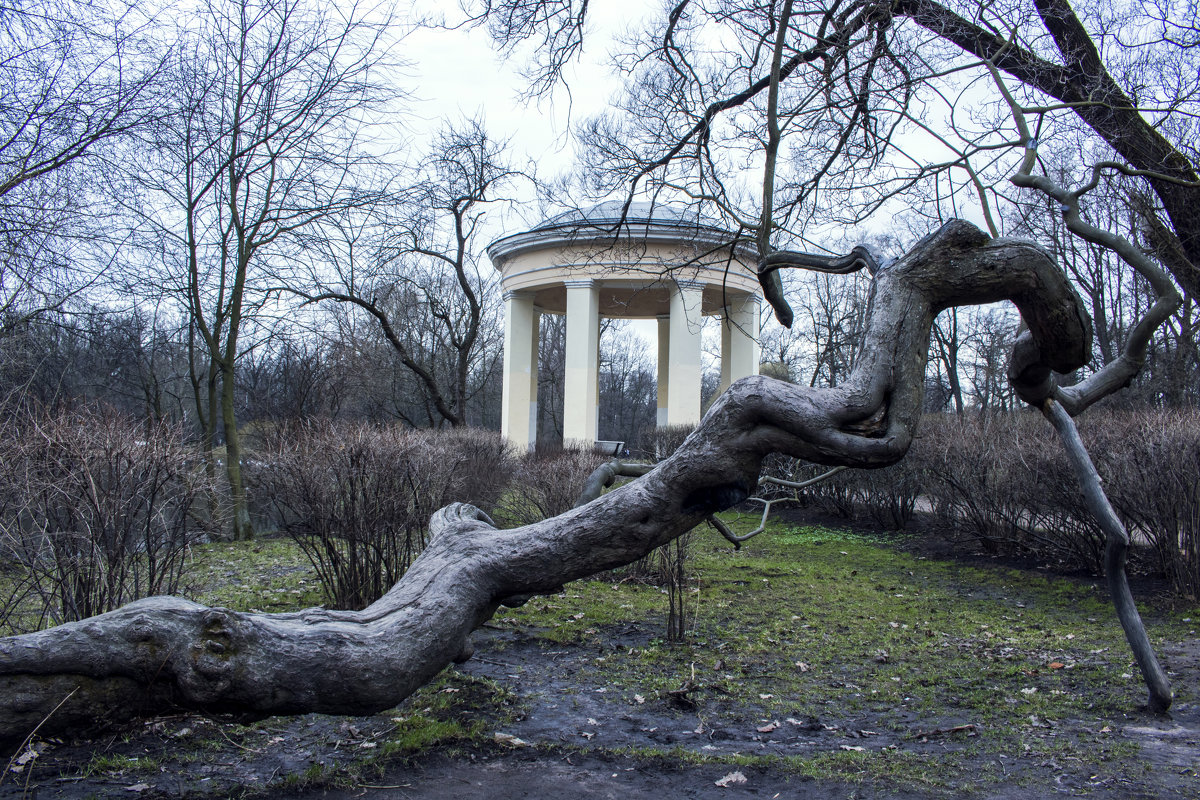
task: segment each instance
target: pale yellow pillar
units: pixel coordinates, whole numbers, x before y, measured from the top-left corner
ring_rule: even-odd
[[[574,280],[564,282],[566,287],[566,324],[563,433],[565,442],[589,444],[596,442],[598,422],[599,301],[598,288],[594,280]]]
[[[669,374],[670,353],[669,349],[670,335],[670,315],[661,315],[656,318],[658,323],[657,336],[658,345],[657,370],[657,412],[656,421],[657,427],[664,427],[670,424],[668,416]]]
[[[536,434],[537,325],[532,293],[505,292],[505,323],[504,362],[502,388],[502,435],[520,449],[529,449],[534,445]]]
[[[539,366],[540,328],[541,309],[534,305],[531,326],[531,360],[530,381],[529,440],[531,448],[536,446],[538,425],[538,388]]]
[[[718,394],[726,390],[733,381],[758,373],[759,359],[759,321],[758,298],[755,294],[729,297],[722,320],[721,375]]]
[[[701,307],[703,283],[678,281],[672,289],[670,299],[668,389],[667,417],[669,425],[686,425],[699,423],[701,413]]]

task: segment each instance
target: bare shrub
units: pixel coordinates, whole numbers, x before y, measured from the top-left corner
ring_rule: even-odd
[[[849,470],[836,476],[846,475],[846,479],[856,485],[861,502],[877,525],[888,530],[900,530],[906,527],[913,518],[918,500],[923,490],[924,480],[924,470],[918,459],[909,460],[879,470]]]
[[[925,488],[933,513],[946,529],[968,533],[990,552],[1000,552],[1005,546],[1016,547],[1022,539],[1020,521],[1028,497],[1018,497],[1014,503],[1010,457],[1020,445],[1020,439],[1006,415],[929,415],[922,421],[920,433],[910,452],[924,463],[927,480]]]
[[[657,462],[671,455],[695,429],[695,425],[671,425],[662,427],[654,427],[643,429],[637,440],[630,448],[635,457]]]
[[[846,470],[823,482],[799,491],[773,489],[774,497],[791,497],[801,504],[844,517],[868,516],[880,528],[901,529],[909,524],[921,503],[943,530],[968,536],[989,552],[1030,554],[1062,564],[1101,571],[1105,544],[1102,533],[1085,509],[1069,466],[1049,426],[1034,413],[992,415],[930,414],[923,419],[917,438],[906,457],[895,465],[875,470]],[[808,480],[827,468],[778,458],[768,461],[766,473],[792,481]]]
[[[1005,497],[1010,508],[1022,510],[1011,526],[1020,533],[1015,541],[1022,550],[1044,560],[1102,575],[1106,542],[1104,534],[1084,501],[1079,484],[1058,438],[1041,415],[1028,413],[1014,416],[1007,415],[1014,445],[1009,449],[1007,469],[995,490]]]
[[[180,428],[168,424],[136,421],[107,410],[84,410],[49,415],[29,413],[9,422],[0,436],[0,558],[13,578],[0,621],[13,629],[31,629],[97,615],[144,596],[176,593],[188,548],[205,530],[191,512],[201,495],[212,491],[196,451],[185,443]]]
[[[1040,417],[1031,413],[984,416],[935,415],[922,421],[922,434],[905,463],[915,459],[927,477],[925,492],[935,513],[946,527],[969,533],[994,552],[1020,552],[1102,574],[1106,538],[1084,504],[1079,489],[1056,437]],[[1200,434],[1200,414],[1194,410],[1151,410],[1129,412],[1094,411],[1080,421],[1080,431],[1117,513],[1132,535],[1131,567],[1155,571],[1168,578],[1174,590],[1193,597],[1200,593]]]
[[[1030,412],[1011,414],[930,415],[922,421],[922,434],[911,451],[926,475],[925,492],[935,515],[944,528],[973,536],[988,552],[1031,555],[1066,566],[1102,572],[1104,544],[1103,534],[1083,506],[1077,483],[1052,429],[1038,415]]]
[[[439,497],[438,508],[464,498],[489,513],[493,512],[502,499],[512,479],[516,463],[509,444],[499,433],[473,428],[458,428],[438,432],[435,436],[440,444],[449,446],[449,451],[438,465],[439,472],[431,473],[434,480],[442,480],[440,492],[435,492]],[[448,475],[453,476],[448,480],[441,476]]]
[[[1193,410],[1157,410],[1105,415],[1081,430],[1089,451],[1093,453],[1114,507],[1131,532],[1135,544],[1144,543],[1150,549],[1155,567],[1169,580],[1173,590],[1192,598],[1200,597],[1200,412]]]
[[[801,507],[814,509],[824,513],[845,518],[853,517],[859,509],[861,489],[851,471],[847,470],[837,474],[830,478],[799,490],[765,483],[759,487],[757,494],[762,497],[775,500],[790,500]],[[809,463],[775,454],[767,457],[764,461],[761,475],[795,483],[808,481],[828,471],[829,467]]]
[[[248,481],[260,505],[270,509],[278,528],[296,541],[312,563],[331,608],[362,609],[376,600],[395,584],[424,547],[428,522],[435,510],[453,501],[468,501],[490,512],[510,478],[510,457],[500,436],[482,431],[435,432],[322,421],[283,427],[266,436],[260,458],[247,467]]]
[[[687,635],[687,613],[690,605],[688,596],[689,586],[689,576],[688,563],[691,552],[691,544],[692,532],[688,532],[657,549],[654,554],[658,563],[658,585],[665,587],[668,595],[668,610],[666,622],[666,640],[673,643],[685,641]]]
[[[559,515],[573,508],[587,477],[611,457],[586,448],[568,447],[533,451],[521,457],[514,471],[505,499],[497,513],[502,523],[509,526],[521,526]]]
[[[789,499],[801,506],[844,518],[866,515],[879,527],[891,530],[903,529],[911,521],[923,489],[921,470],[909,462],[876,470],[846,470],[816,484],[799,490],[767,485],[761,486],[758,495],[773,499]],[[810,480],[828,471],[829,467],[780,458],[772,460],[764,466],[763,475],[795,482]]]

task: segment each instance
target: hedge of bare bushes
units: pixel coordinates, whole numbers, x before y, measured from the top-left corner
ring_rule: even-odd
[[[188,546],[210,530],[215,491],[194,448],[177,428],[131,420],[109,412],[81,411],[18,418],[0,432],[0,568],[5,574],[0,625],[14,631],[94,615],[145,595],[176,592]],[[259,520],[295,539],[313,563],[332,607],[361,609],[392,587],[425,544],[428,519],[437,508],[454,501],[472,501],[507,526],[527,524],[571,509],[587,476],[608,457],[582,449],[517,454],[495,433],[476,431],[419,431],[316,421],[269,431],[245,467]],[[867,516],[883,528],[905,528],[919,512],[939,527],[973,539],[991,551],[1029,554],[1058,564],[1101,571],[1104,538],[1085,510],[1057,440],[1040,415],[1022,413],[996,416],[927,416],[908,458],[895,466],[875,471],[849,470],[794,495],[796,502],[844,517]],[[1200,596],[1200,411],[1088,414],[1080,427],[1117,511],[1136,539],[1134,567],[1164,575],[1177,592]],[[630,568],[628,576],[682,591],[686,585],[687,540],[661,552]],[[641,447],[660,459],[672,452],[689,431],[681,427],[648,433]],[[793,481],[812,477],[824,468],[771,458],[764,471]]]
[[[540,449],[523,455],[517,460],[504,502],[497,510],[497,521],[503,526],[514,527],[529,524],[564,513],[574,507],[588,476],[598,467],[612,458],[592,449],[568,448]]]
[[[80,410],[51,415],[30,413],[7,420],[0,435],[0,568],[6,572],[6,590],[0,598],[0,626],[16,633],[102,613],[141,597],[177,592],[187,548],[207,531],[206,514],[192,513],[211,499],[212,485],[195,450],[187,445],[178,427],[130,419],[110,411]]]
[[[270,524],[296,541],[314,566],[330,607],[360,610],[384,594],[401,576],[426,543],[428,521],[435,510],[453,501],[470,502],[488,512],[493,510],[512,479],[513,457],[500,435],[477,430],[419,431],[362,424],[341,424],[324,421],[282,427],[267,434],[253,462],[245,465],[256,509],[267,517]]]
[[[633,457],[652,462],[657,462],[671,455],[695,429],[695,425],[669,425],[669,426],[650,428],[643,430],[636,441],[631,444],[630,449]]]
[[[387,591],[425,546],[429,518],[438,508],[455,501],[470,502],[490,514],[500,526],[515,527],[560,514],[573,507],[588,475],[609,457],[585,449],[549,449],[518,455],[498,434],[477,430],[417,431],[393,427],[315,422],[279,428],[264,434],[254,461],[245,465],[259,522],[292,537],[311,560],[331,608],[363,608]]]
[[[880,470],[849,470],[799,493],[799,502],[839,516],[866,516],[884,528],[905,528],[920,510],[942,529],[971,538],[991,552],[1027,554],[1066,567],[1102,572],[1104,537],[1086,510],[1064,454],[1050,426],[1034,412],[1005,415],[932,415],[925,418],[909,455],[899,464]],[[1175,591],[1195,598],[1200,590],[1200,411],[1092,412],[1080,420],[1080,430],[1116,510],[1135,540],[1133,568],[1166,576]],[[775,458],[768,463],[768,473],[797,481],[814,476],[824,469]]]

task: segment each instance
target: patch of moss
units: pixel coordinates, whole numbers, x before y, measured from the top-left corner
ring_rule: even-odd
[[[492,681],[463,674],[451,668],[409,697],[391,718],[396,727],[385,739],[379,751],[379,758],[411,755],[434,746],[469,743],[478,744],[491,741],[493,733],[515,717],[517,701],[512,693]]]

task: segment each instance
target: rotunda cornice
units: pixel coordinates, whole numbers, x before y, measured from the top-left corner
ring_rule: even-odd
[[[716,250],[732,246],[737,256],[753,263],[756,259],[756,250],[745,240],[741,240],[733,233],[718,227],[685,219],[678,209],[662,205],[652,208],[647,204],[633,204],[623,220],[619,214],[620,204],[608,203],[584,211],[561,214],[529,230],[500,238],[487,246],[487,253],[497,270],[502,271],[505,263],[526,252],[565,248],[591,248],[603,250],[618,246],[641,245],[685,245]]]

